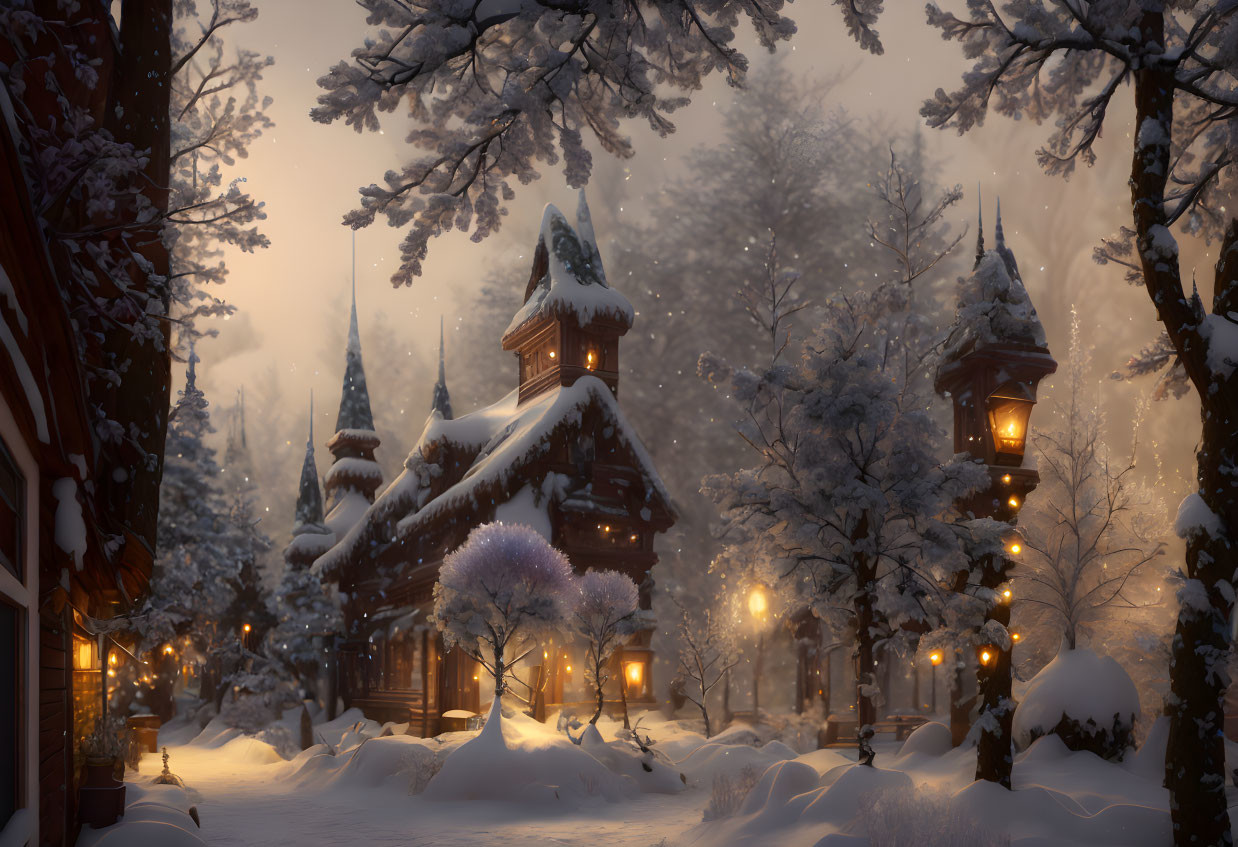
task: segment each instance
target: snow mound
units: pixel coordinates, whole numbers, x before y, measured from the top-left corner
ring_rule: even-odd
[[[206,843],[196,834],[181,827],[163,822],[151,820],[126,821],[109,829],[108,833],[95,843],[95,847],[205,847]]]
[[[1123,764],[1126,769],[1137,775],[1160,784],[1165,778],[1165,760],[1168,742],[1170,723],[1168,716],[1162,715],[1157,717],[1142,745],[1134,754],[1125,758]],[[1238,767],[1238,761],[1235,761],[1231,767]]]
[[[1071,749],[1089,749],[1107,757],[1114,751],[1119,755],[1128,742],[1140,709],[1137,689],[1130,677],[1113,658],[1100,656],[1086,648],[1070,650],[1064,643],[1057,656],[1031,680],[1015,713],[1013,721],[1014,742],[1019,749],[1025,749],[1039,736],[1058,732]]]
[[[584,749],[564,736],[549,733],[539,723],[536,730],[526,721],[503,717],[496,697],[484,727],[478,735],[463,744],[447,757],[438,773],[430,781],[423,796],[434,801],[473,801],[482,800],[517,803],[525,807],[569,810],[600,799],[613,802],[632,797],[640,791],[632,777],[614,774]]]
[[[719,774],[734,779],[745,767],[752,767],[762,772],[775,763],[796,758],[796,753],[784,744],[774,741],[760,748],[745,744],[721,743],[711,740],[677,763],[677,767],[686,774],[688,778],[707,787]]]
[[[947,726],[939,722],[928,722],[914,730],[906,739],[897,756],[901,758],[917,754],[927,756],[940,756],[950,752],[953,748],[951,731]]]

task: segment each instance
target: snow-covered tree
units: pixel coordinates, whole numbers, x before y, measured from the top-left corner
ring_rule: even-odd
[[[571,617],[573,631],[586,643],[586,678],[594,687],[596,694],[596,710],[589,723],[596,724],[604,709],[604,687],[610,680],[608,665],[611,658],[626,639],[637,631],[642,623],[638,614],[638,588],[629,577],[616,571],[601,571],[591,570],[578,580],[578,591]],[[619,685],[625,684],[621,677]]]
[[[1091,361],[1076,314],[1072,326],[1065,401],[1057,403],[1060,429],[1039,428],[1032,436],[1041,481],[1020,512],[1021,549],[1015,574],[1016,608],[1028,606],[1021,618],[1045,628],[1050,648],[1063,639],[1072,650],[1079,646],[1081,637],[1104,653],[1096,638],[1108,640],[1125,617],[1159,599],[1157,590],[1167,575],[1155,567],[1169,529],[1161,514],[1160,504],[1134,480],[1135,459],[1117,457],[1108,445],[1106,428],[1098,398],[1090,394],[1087,375]]]
[[[530,652],[538,648],[538,638],[566,628],[574,601],[575,579],[569,560],[530,527],[513,524],[491,523],[475,528],[462,546],[445,557],[434,590],[434,619],[448,647],[459,647],[494,676],[496,699],[507,693],[512,669]]]
[[[761,458],[756,466],[731,475],[707,477],[702,486],[712,494],[729,526],[740,526],[752,539],[772,572],[769,584],[789,584],[820,617],[854,633],[859,735],[868,762],[879,691],[873,671],[878,650],[907,632],[927,629],[941,576],[932,566],[937,551],[954,548],[953,535],[942,520],[956,499],[988,483],[987,472],[970,461],[940,462],[932,447],[945,439],[927,411],[928,401],[920,387],[924,355],[908,347],[907,287],[889,285],[829,302],[826,319],[795,357],[758,375],[703,355],[700,368],[703,377],[727,386],[750,416],[740,433]]]
[[[1148,2],[1078,3],[1067,0],[1015,0],[999,9],[991,3],[969,3],[962,17],[929,4],[929,22],[960,43],[974,65],[955,92],[940,90],[921,108],[930,125],[968,131],[982,122],[992,101],[1000,114],[1055,124],[1038,160],[1049,173],[1068,175],[1079,161],[1089,165],[1095,158],[1094,146],[1120,92],[1130,91],[1135,112],[1130,180],[1132,227],[1100,247],[1098,259],[1126,267],[1130,280],[1146,287],[1169,343],[1160,345],[1163,362],[1181,369],[1201,402],[1202,436],[1197,452],[1199,489],[1183,502],[1177,528],[1187,543],[1186,570],[1171,664],[1170,730],[1166,769],[1176,844],[1232,844],[1224,785],[1225,764],[1221,718],[1234,598],[1231,534],[1238,525],[1238,489],[1231,480],[1238,463],[1238,321],[1238,223],[1226,205],[1238,184],[1232,156],[1238,117],[1238,56],[1232,48],[1236,8],[1228,0],[1158,3]],[[1221,238],[1209,312],[1197,291],[1186,288],[1175,226],[1181,234]]]
[[[782,13],[785,0],[688,0],[675,4],[582,0],[563,2],[500,0],[462,5],[446,0],[429,0],[414,7],[396,0],[360,0],[372,28],[349,62],[340,62],[317,81],[324,92],[310,115],[323,124],[342,120],[359,131],[380,129],[379,113],[406,108],[415,125],[407,138],[424,155],[385,175],[384,184],[363,187],[361,207],[344,218],[353,227],[369,226],[380,213],[394,226],[412,225],[402,245],[402,262],[392,281],[404,285],[420,274],[429,239],[453,228],[472,229],[477,240],[498,229],[517,182],[526,184],[562,159],[567,183],[576,188],[588,182],[593,164],[586,137],[620,159],[632,156],[632,141],[621,132],[624,119],[641,119],[663,137],[675,129],[670,117],[713,71],[723,72],[732,85],[743,85],[749,62],[735,44],[741,18],[749,22],[761,46],[770,50],[795,32],[794,23]],[[880,0],[839,2],[847,27],[865,49],[881,52],[873,27]]]
[[[690,603],[672,595],[671,599],[677,610],[679,617],[676,628],[678,651],[677,655],[676,686],[686,699],[698,708],[703,720],[705,738],[712,737],[713,731],[708,705],[711,692],[727,678],[728,673],[738,662],[730,627],[714,613],[710,607]]]

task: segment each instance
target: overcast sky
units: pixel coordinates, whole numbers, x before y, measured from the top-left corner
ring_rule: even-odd
[[[258,0],[260,20],[229,35],[233,42],[274,56],[263,89],[275,99],[270,113],[276,123],[238,167],[256,196],[266,202],[270,249],[230,256],[231,279],[220,293],[239,308],[238,316],[218,324],[220,338],[202,344],[204,386],[218,406],[227,404],[240,384],[260,392],[263,375],[273,374],[286,401],[301,409],[312,387],[318,397],[319,467],[338,404],[350,269],[350,234],[340,217],[357,204],[357,187],[381,180],[384,171],[407,160],[400,119],[391,119],[381,135],[312,123],[308,115],[318,91],[314,80],[361,41],[366,29],[362,10],[349,0]],[[1084,328],[1097,342],[1096,371],[1098,378],[1120,366],[1135,346],[1154,335],[1154,316],[1145,292],[1127,287],[1114,270],[1090,262],[1091,246],[1130,220],[1125,172],[1131,146],[1119,113],[1102,145],[1102,164],[1067,183],[1040,174],[1032,154],[1048,130],[991,115],[986,127],[961,138],[953,132],[929,132],[929,149],[944,163],[943,182],[963,184],[967,193],[956,222],[974,234],[975,186],[981,185],[987,202],[986,232],[992,234],[991,199],[1001,194],[1008,242],[1016,252],[1030,295],[1047,317],[1050,344],[1060,360],[1065,358],[1067,327],[1061,317],[1073,302],[1080,309]],[[575,203],[557,169],[519,192],[502,232],[476,245],[459,232],[432,242],[424,276],[413,288],[393,289],[388,278],[398,259],[399,233],[380,222],[356,235],[357,283],[363,350],[373,350],[366,333],[380,313],[398,334],[386,348],[432,363],[440,314],[449,326],[468,309],[487,267],[529,253],[545,202]],[[925,25],[920,3],[889,4],[880,28],[887,54],[878,58],[864,53],[846,36],[833,5],[802,0],[789,8],[800,32],[781,50],[792,69],[826,75],[848,72],[834,99],[859,118],[882,117],[908,129],[918,124],[918,105],[938,87],[953,87],[966,66],[956,44],[947,43]],[[626,168],[624,181],[601,180],[589,197],[596,221],[642,212],[641,194],[656,191],[687,150],[714,137],[720,125],[718,107],[729,96],[721,79],[713,79],[676,118],[678,134],[663,140],[633,125],[637,156],[620,164],[595,151],[598,168]],[[1157,404],[1143,438],[1178,474],[1186,473],[1198,424],[1194,408]],[[279,422],[293,486],[304,440],[304,417],[297,414]],[[1123,383],[1104,384],[1119,425],[1130,416],[1134,394]],[[365,358],[373,392],[401,390],[386,383],[381,362]],[[430,401],[426,395],[422,408],[409,408],[410,442],[419,432]],[[601,188],[621,183],[626,197],[619,204]],[[403,456],[380,457],[391,475]]]

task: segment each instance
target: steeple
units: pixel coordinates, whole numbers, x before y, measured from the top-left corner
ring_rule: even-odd
[[[354,263],[351,293],[351,304],[349,332],[346,350],[346,364],[336,430],[374,430],[373,418],[362,360],[356,300],[355,269],[355,232],[353,249]]]
[[[323,522],[323,506],[314,454],[313,437],[313,397],[311,389],[309,416],[309,431],[303,463],[293,529],[294,536],[307,531],[324,531]]]
[[[978,267],[984,255],[983,219],[981,190],[978,183],[977,189],[978,209],[978,225],[977,244],[975,258],[975,262],[973,268]]]
[[[994,250],[1001,256],[1011,277],[1021,279],[1014,254],[1005,243],[999,195],[997,199],[997,205],[995,229],[995,236],[996,242]]]
[[[445,377],[445,352],[443,322],[442,316],[440,322],[440,344],[438,378],[434,388],[432,402],[432,410],[438,412],[444,420],[450,420],[454,417]]]
[[[356,523],[373,499],[384,478],[381,469],[375,461],[374,453],[380,442],[375,430],[362,359],[356,301],[355,232],[353,238],[353,264],[350,319],[343,386],[335,433],[326,445],[335,459],[324,480],[324,488],[328,503],[328,512],[324,520],[329,529],[341,538]]]
[[[286,567],[302,570],[306,569],[335,543],[336,537],[324,522],[323,505],[313,447],[313,394],[311,390],[310,398],[308,435],[302,469],[292,532],[292,541],[283,551]]]

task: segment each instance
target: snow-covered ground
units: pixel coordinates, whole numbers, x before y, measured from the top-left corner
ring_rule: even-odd
[[[196,840],[150,840],[152,829],[114,841],[139,818],[165,823],[155,834],[167,836],[179,824],[207,845],[562,845],[638,847],[681,847],[773,844],[809,847],[864,845],[1070,847],[1163,845],[1170,842],[1167,792],[1160,785],[1165,738],[1162,725],[1154,728],[1144,749],[1116,765],[1088,753],[1072,753],[1053,735],[1039,740],[1016,758],[1013,794],[989,784],[973,784],[974,749],[950,750],[948,729],[929,723],[905,743],[879,742],[876,769],[853,766],[848,751],[821,750],[799,753],[764,730],[736,726],[708,741],[684,725],[647,714],[639,725],[655,742],[652,756],[617,738],[618,724],[604,720],[577,745],[561,732],[508,711],[501,732],[450,733],[436,740],[381,734],[386,729],[353,713],[314,727],[321,744],[286,760],[272,744],[211,723],[204,729],[174,724],[161,733],[171,755],[170,769],[186,781],[186,790],[148,785],[161,766],[155,754],[145,757],[140,774],[130,774],[132,811],[117,828],[83,834],[83,847],[192,847]],[[740,801],[704,817],[722,781],[740,788]],[[196,806],[200,830],[182,812]],[[285,747],[287,736],[277,731],[266,736]],[[504,801],[474,799],[472,794],[503,795]]]

